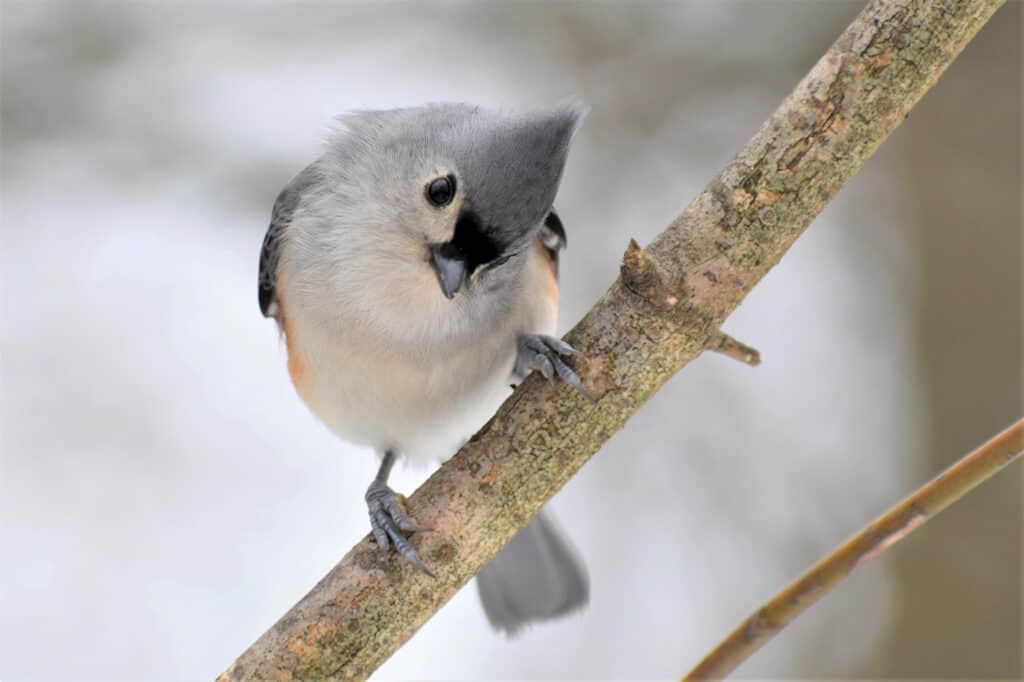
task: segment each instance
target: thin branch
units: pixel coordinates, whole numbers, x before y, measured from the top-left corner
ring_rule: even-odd
[[[876,557],[966,494],[975,487],[996,474],[1024,453],[1024,420],[1021,420],[963,458],[859,532],[823,559],[798,579],[779,592],[749,617],[682,679],[687,680],[720,679],[732,671],[804,611],[864,563]]]
[[[759,365],[761,361],[760,352],[756,349],[739,341],[725,333],[720,331],[712,338],[707,347],[707,349],[724,355],[749,365],[754,366]]]
[[[565,338],[582,353],[574,366],[594,401],[534,376],[528,377],[480,432],[407,499],[412,516],[436,532],[413,535],[412,542],[437,577],[428,578],[406,562],[388,560],[365,537],[306,596],[238,658],[220,680],[343,678],[366,678],[496,554],[616,431],[672,376],[705,348],[728,316],[944,71],[1004,0],[873,0],[807,75],[749,143],[668,228],[645,249],[632,244],[621,276]]]

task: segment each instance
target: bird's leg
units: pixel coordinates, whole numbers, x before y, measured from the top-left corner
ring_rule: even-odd
[[[387,480],[396,458],[395,452],[389,449],[384,455],[381,465],[375,478],[368,488],[365,495],[373,535],[379,548],[386,552],[392,544],[403,557],[432,578],[432,573],[427,569],[415,550],[401,531],[415,532],[431,530],[415,523],[399,506],[396,493],[387,484]]]
[[[568,344],[555,337],[538,334],[521,334],[517,341],[517,357],[515,367],[515,374],[524,377],[532,370],[538,370],[549,382],[556,376],[574,388],[585,397],[592,400],[575,372],[560,357],[578,355],[577,351]]]

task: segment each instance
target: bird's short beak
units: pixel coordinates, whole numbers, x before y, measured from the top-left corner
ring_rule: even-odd
[[[440,287],[446,298],[452,299],[459,290],[464,282],[467,269],[465,258],[448,244],[430,246],[430,254],[431,264],[437,276]]]

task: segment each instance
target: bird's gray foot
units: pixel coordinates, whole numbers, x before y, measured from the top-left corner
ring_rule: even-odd
[[[415,523],[399,506],[396,493],[387,486],[386,482],[377,478],[368,487],[365,497],[368,508],[372,532],[378,546],[385,553],[392,544],[403,557],[427,575],[434,576],[426,567],[412,546],[402,532],[418,532],[431,530]]]
[[[562,360],[561,356],[571,356],[579,354],[572,346],[557,338],[539,334],[524,334],[519,336],[517,358],[515,367],[516,375],[525,376],[532,370],[537,370],[550,382],[556,376],[571,386],[588,399],[592,399],[585,389],[576,373]]]

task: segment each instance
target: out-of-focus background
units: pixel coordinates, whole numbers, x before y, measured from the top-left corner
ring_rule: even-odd
[[[0,679],[194,680],[212,678],[298,599],[368,530],[362,495],[376,464],[370,453],[338,442],[307,412],[289,384],[277,331],[256,309],[257,256],[275,194],[315,154],[335,114],[345,110],[455,99],[520,109],[578,95],[593,108],[574,146],[557,205],[570,233],[563,271],[563,331],[579,318],[611,281],[628,238],[650,241],[736,152],[863,5],[859,2],[748,1],[443,4],[28,2],[2,0],[2,215],[0,259]],[[668,678],[682,674],[763,599],[885,508],[1022,413],[1021,172],[1021,3],[1010,2],[729,321],[726,330],[761,349],[765,362],[755,369],[709,354],[685,369],[554,499],[555,511],[591,568],[592,602],[586,611],[510,640],[490,632],[471,587],[462,591],[377,673],[377,679]],[[1021,470],[1001,475],[843,584],[738,671],[744,678],[1019,678],[1022,674]],[[394,487],[409,492],[428,471],[402,471]]]

